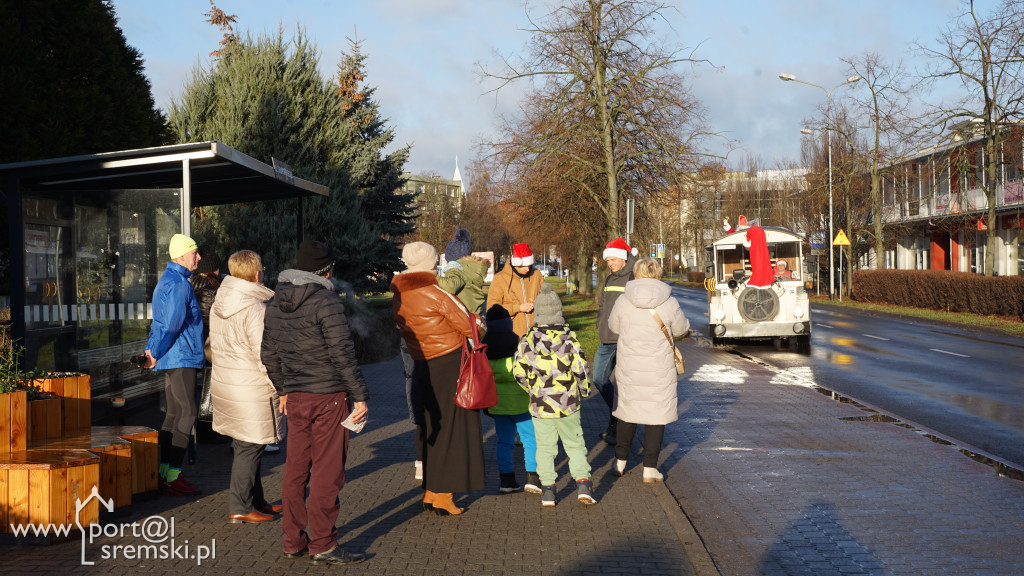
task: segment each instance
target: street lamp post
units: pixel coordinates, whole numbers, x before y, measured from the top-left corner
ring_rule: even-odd
[[[832,244],[834,240],[833,221],[832,166],[830,111],[832,91],[840,87],[860,80],[861,76],[852,76],[831,89],[827,89],[822,86],[812,83],[797,79],[795,75],[787,73],[783,73],[778,76],[783,81],[800,83],[822,89],[826,94],[827,103],[825,125],[827,141],[828,168],[829,208],[828,222],[829,226],[829,248],[830,256],[829,260],[830,268],[829,279],[830,283],[829,290],[830,299],[834,299],[834,252]]]

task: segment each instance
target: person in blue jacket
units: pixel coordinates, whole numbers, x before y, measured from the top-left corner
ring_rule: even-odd
[[[160,452],[159,475],[159,489],[164,494],[187,496],[199,495],[203,492],[184,478],[181,468],[185,457],[196,415],[195,397],[196,371],[204,367],[205,361],[201,310],[189,280],[201,259],[194,240],[182,234],[174,234],[169,242],[169,262],[154,291],[153,298],[153,318],[145,351],[146,361],[143,367],[164,371],[167,411],[158,437]]]

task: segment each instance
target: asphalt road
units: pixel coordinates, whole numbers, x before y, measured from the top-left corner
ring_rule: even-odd
[[[1024,377],[1020,376],[1024,361],[1024,338],[966,326],[938,324],[922,320],[863,312],[829,305],[812,305],[812,345],[809,355],[776,348],[770,343],[728,343],[726,347],[839,393],[888,411],[907,421],[1024,467]],[[675,293],[697,336],[707,336],[707,293],[701,289],[675,288]]]

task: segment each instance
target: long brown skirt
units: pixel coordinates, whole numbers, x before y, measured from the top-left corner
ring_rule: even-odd
[[[462,492],[485,489],[484,457],[480,415],[479,411],[463,409],[455,404],[454,400],[461,361],[461,349],[443,356],[425,361],[417,360],[415,368],[420,385],[425,412],[426,427],[423,443],[423,487],[431,492],[446,493]]]

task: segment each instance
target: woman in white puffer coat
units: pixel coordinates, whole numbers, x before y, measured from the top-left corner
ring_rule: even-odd
[[[677,377],[673,353],[668,340],[651,312],[656,312],[674,340],[688,335],[689,324],[676,300],[672,297],[670,286],[661,281],[662,267],[654,258],[644,258],[634,265],[634,279],[626,284],[624,294],[616,300],[608,321],[609,328],[618,335],[617,363],[614,372],[619,396],[612,414],[619,420],[614,471],[619,476],[624,474],[637,425],[644,424],[643,482],[650,483],[661,481],[663,477],[657,468],[665,425],[678,420]]]
[[[282,417],[278,410],[279,398],[260,357],[267,303],[275,293],[262,284],[263,270],[259,255],[251,251],[243,250],[232,255],[228,262],[230,273],[222,282],[211,310],[210,340],[213,360],[211,387],[214,431],[233,438],[234,456],[230,483],[229,522],[238,523],[271,521],[282,506],[269,504],[264,497],[261,479],[261,461],[265,445],[281,441]]]

